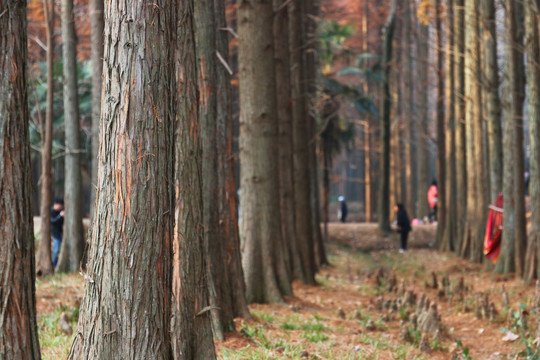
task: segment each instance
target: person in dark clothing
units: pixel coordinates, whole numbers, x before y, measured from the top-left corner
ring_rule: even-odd
[[[344,223],[346,222],[346,218],[348,213],[347,203],[346,205],[345,199],[343,196],[339,196],[338,199],[339,200],[341,204],[339,216],[339,220]]]
[[[63,236],[64,209],[64,202],[62,198],[55,198],[53,202],[53,206],[51,209],[51,232],[53,243],[53,252],[52,256],[53,268],[56,268],[56,266],[61,245]]]
[[[410,220],[406,211],[402,203],[398,203],[395,207],[396,214],[397,218],[397,232],[399,232],[401,236],[401,247],[399,251],[401,253],[405,251],[407,247],[407,242],[408,234],[412,229]]]

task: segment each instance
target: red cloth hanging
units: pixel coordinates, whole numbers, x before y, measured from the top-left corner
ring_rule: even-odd
[[[501,247],[503,216],[503,201],[502,194],[499,194],[495,203],[489,206],[489,210],[484,241],[484,255],[492,260],[493,263],[496,263]]]

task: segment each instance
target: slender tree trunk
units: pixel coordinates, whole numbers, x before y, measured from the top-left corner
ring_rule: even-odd
[[[36,272],[38,276],[45,276],[53,273],[51,246],[51,225],[50,221],[52,201],[52,186],[53,182],[52,175],[52,144],[54,91],[54,21],[55,16],[54,5],[54,1],[45,0],[43,5],[46,23],[47,35],[47,94],[46,99],[47,105],[45,123],[42,127],[41,171],[41,188],[40,211],[41,222],[39,247],[37,257]]]
[[[238,222],[238,210],[236,192],[236,181],[234,175],[233,137],[233,121],[231,101],[231,75],[226,67],[229,61],[228,50],[229,46],[227,26],[225,15],[225,4],[219,0],[214,0],[214,4],[216,16],[216,48],[219,55],[224,61],[217,64],[217,128],[218,164],[219,228],[218,233],[221,238],[217,240],[222,244],[223,254],[222,260],[226,271],[222,275],[228,279],[216,278],[216,282],[222,289],[222,297],[218,297],[219,305],[223,314],[224,331],[234,331],[234,317],[249,318],[250,314],[247,306],[245,284],[241,261]]]
[[[203,208],[202,159],[203,155],[200,104],[202,94],[198,94],[198,86],[202,85],[197,69],[201,59],[197,57],[195,42],[196,28],[194,17],[194,4],[192,0],[179,0],[178,9],[175,59],[178,101],[176,105],[177,122],[175,132],[175,177],[176,191],[175,222],[173,246],[173,272],[172,293],[171,342],[173,359],[215,359],[212,336],[208,297],[206,256]]]
[[[378,217],[378,224],[381,232],[386,233],[390,233],[390,224],[389,219],[390,215],[389,202],[389,187],[390,165],[390,123],[391,97],[389,85],[389,81],[391,72],[392,50],[392,44],[395,22],[395,14],[396,0],[393,0],[390,12],[386,22],[384,30],[382,63],[384,67],[384,79],[381,86],[382,100],[380,146],[380,154],[381,174],[379,194]]]
[[[457,198],[456,175],[456,144],[455,140],[456,132],[455,109],[455,100],[454,91],[455,87],[454,72],[455,65],[454,62],[454,0],[448,0],[446,11],[446,44],[445,48],[446,56],[446,76],[445,83],[446,105],[445,111],[446,135],[445,170],[446,182],[445,186],[446,196],[446,202],[441,205],[445,207],[445,225],[440,244],[439,249],[443,251],[453,251],[456,247],[455,241],[457,222]]]
[[[428,116],[429,112],[428,105],[428,75],[425,70],[428,66],[428,62],[429,26],[421,23],[417,24],[419,29],[417,39],[417,74],[418,84],[417,99],[418,107],[417,111],[419,115],[417,140],[418,142],[418,177],[417,216],[421,218],[427,217],[431,213],[427,199],[427,192],[430,186],[429,171],[429,152],[430,154],[428,127]]]
[[[91,31],[91,51],[92,73],[92,126],[91,130],[92,138],[92,146],[91,169],[92,175],[90,212],[92,215],[96,196],[96,187],[98,179],[98,163],[97,159],[99,150],[99,127],[101,108],[101,92],[103,60],[103,42],[104,16],[103,12],[104,4],[104,0],[89,0],[90,9]]]
[[[63,244],[64,249],[59,259],[56,270],[62,272],[79,270],[84,248],[82,217],[83,205],[81,187],[80,134],[80,127],[78,103],[77,69],[76,52],[76,39],[73,9],[73,0],[62,0],[62,20],[63,56],[64,62],[63,67],[64,85],[63,89],[64,105],[66,151],[65,162],[65,214]]]
[[[418,187],[418,128],[417,119],[414,107],[414,97],[415,89],[414,85],[413,40],[412,14],[410,1],[406,1],[404,5],[405,12],[404,15],[404,40],[403,44],[405,55],[405,73],[406,81],[404,82],[405,94],[404,99],[406,124],[406,128],[408,132],[409,150],[407,185],[407,197],[409,204],[407,208],[409,214],[413,217],[419,216],[417,211]]]
[[[507,66],[505,73],[506,81],[504,110],[503,147],[503,195],[504,213],[502,241],[502,248],[497,265],[496,271],[504,273],[516,271],[518,277],[524,274],[523,262],[526,242],[525,227],[523,171],[523,153],[522,112],[523,94],[522,85],[524,80],[521,73],[523,69],[523,57],[518,48],[522,42],[522,35],[519,24],[521,22],[522,8],[520,4],[512,1],[506,1],[506,31],[505,56]],[[518,219],[519,215],[524,219]]]
[[[436,167],[438,191],[437,214],[437,243],[441,244],[442,239],[446,224],[445,223],[446,217],[445,213],[446,199],[446,183],[445,162],[446,158],[445,149],[446,144],[445,137],[445,92],[444,69],[444,56],[443,41],[441,0],[434,0],[435,14],[436,71],[437,83],[436,113],[437,125],[437,163]]]
[[[27,59],[27,38],[26,1],[8,1],[0,0],[0,7],[3,11],[0,17],[0,47],[2,51],[0,58],[0,207],[1,211],[0,234],[0,298],[0,359],[29,360],[40,359],[40,350],[36,323],[34,241],[32,208],[31,199],[32,187],[30,158],[26,63]]]
[[[457,189],[456,194],[456,201],[457,219],[455,248],[457,252],[461,254],[463,236],[465,231],[466,206],[467,192],[467,174],[466,170],[467,166],[466,151],[465,106],[465,56],[464,52],[465,48],[465,24],[464,26],[465,15],[464,8],[465,4],[465,0],[455,0],[454,7],[454,56],[455,60],[454,69],[454,77],[455,81],[454,86],[455,105],[454,107],[456,126],[456,185]]]
[[[372,129],[371,122],[371,118],[368,114],[365,119],[364,134],[364,173],[365,195],[365,222],[369,223],[373,221],[373,191],[371,171],[372,167],[371,156],[371,135]],[[369,15],[369,1],[364,1],[362,16],[362,49],[363,53],[368,53],[369,49],[368,33]],[[369,94],[369,82],[366,78],[363,83],[363,88],[364,94]],[[367,60],[364,60],[363,68],[365,72],[367,68]]]
[[[146,3],[132,2],[127,6],[115,0],[106,3],[103,96],[102,110],[97,199],[93,223],[85,290],[78,330],[70,354],[70,359],[171,359],[170,335],[172,251],[174,212],[174,176],[171,165],[174,160],[174,88],[173,44],[175,31],[176,4],[160,1],[150,8]],[[183,283],[183,288],[193,296],[196,290]],[[183,320],[193,322],[194,316]],[[195,255],[188,251],[184,256]],[[121,44],[117,38],[126,39]],[[187,337],[194,333],[181,334]]]
[[[526,28],[527,77],[528,81],[528,108],[529,128],[530,150],[530,180],[531,226],[529,234],[526,263],[525,279],[531,279],[537,277],[540,273],[539,255],[540,247],[540,126],[540,66],[538,60],[540,56],[540,9],[535,5],[534,0],[526,0],[525,4],[526,18],[525,24]]]
[[[298,280],[311,285],[315,284],[314,243],[312,221],[310,172],[309,161],[309,141],[307,108],[305,96],[305,69],[303,60],[302,15],[301,0],[294,0],[288,5],[289,17],[289,32],[290,66],[292,103],[293,135],[293,163],[295,218],[296,238],[301,259],[304,278]]]
[[[268,0],[257,2],[243,0],[238,3],[239,67],[240,99],[241,106],[240,119],[241,126],[239,139],[241,170],[241,205],[243,216],[240,230],[243,241],[243,266],[246,278],[247,298],[249,302],[281,302],[283,294],[292,295],[291,282],[286,280],[278,267],[280,259],[276,251],[276,245],[281,243],[281,233],[279,199],[276,195],[279,191],[277,146],[278,140],[278,129],[276,108],[274,51],[272,31],[273,25],[273,10],[272,1]]]
[[[279,133],[279,155],[280,197],[282,236],[285,246],[288,251],[287,261],[289,270],[293,278],[298,279],[304,278],[300,255],[297,246],[295,222],[293,167],[292,115],[289,54],[288,12],[286,8],[279,8],[284,4],[284,0],[273,0],[273,7],[276,11],[273,27],[275,53],[277,109]]]
[[[497,56],[498,52],[497,47],[495,15],[495,4],[494,0],[482,0],[482,41],[485,56],[483,64],[483,72],[484,76],[483,83],[487,106],[486,113],[488,137],[489,155],[489,182],[490,186],[489,201],[494,202],[502,189],[502,142],[501,115],[499,95],[499,80]]]

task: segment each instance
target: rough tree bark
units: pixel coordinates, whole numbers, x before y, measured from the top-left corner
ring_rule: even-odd
[[[464,10],[465,0],[455,0],[454,7],[454,77],[455,81],[454,86],[455,105],[454,107],[456,126],[456,185],[457,189],[456,194],[456,198],[457,222],[455,240],[455,248],[456,252],[461,253],[462,241],[465,227],[467,188],[466,157],[465,140],[466,136],[465,125],[465,59],[464,55],[465,43]]]
[[[225,4],[220,0],[214,0],[214,4],[216,16],[216,50],[224,61],[217,64],[217,126],[218,166],[219,228],[218,232],[222,238],[217,241],[222,244],[225,272],[221,275],[229,280],[216,277],[216,282],[222,289],[221,295],[218,299],[219,305],[223,314],[222,321],[225,331],[234,331],[234,317],[248,318],[250,316],[246,300],[244,274],[242,269],[238,223],[238,210],[236,194],[236,181],[234,175],[233,136],[233,122],[231,101],[232,97],[230,84],[231,76],[225,66],[229,62],[228,50],[229,46],[227,26],[225,15]]]
[[[35,275],[33,222],[31,198],[32,189],[30,158],[26,63],[27,57],[27,38],[26,1],[10,1],[0,0],[0,7],[3,11],[0,17],[0,91],[0,244],[0,256],[0,359],[29,360],[40,359],[40,351],[38,338],[35,299]]]
[[[197,56],[195,43],[196,29],[194,22],[194,4],[192,0],[178,0],[177,31],[175,57],[178,101],[176,105],[177,122],[175,144],[175,180],[176,190],[175,223],[173,246],[173,288],[171,329],[172,335],[171,344],[174,359],[215,359],[210,317],[209,307],[207,279],[206,254],[204,242],[203,204],[202,163],[201,118],[199,114],[201,98],[198,93],[199,80],[197,70],[199,58]]]
[[[47,52],[46,57],[48,78],[47,79],[47,94],[46,98],[47,106],[44,126],[41,127],[42,138],[41,157],[41,186],[40,209],[41,224],[40,233],[40,239],[37,256],[36,272],[38,276],[45,276],[53,273],[51,246],[51,225],[50,221],[52,201],[52,145],[54,90],[54,51],[54,20],[55,16],[54,1],[45,0],[43,4],[46,23],[47,43]]]
[[[435,22],[436,70],[437,85],[436,106],[436,127],[437,155],[436,168],[438,192],[437,213],[437,219],[438,223],[437,230],[437,243],[441,244],[442,239],[445,228],[445,223],[446,217],[445,213],[446,199],[446,167],[445,162],[446,158],[445,149],[446,144],[445,137],[445,83],[444,56],[442,24],[442,9],[440,0],[434,0],[433,3],[435,10]]]
[[[389,81],[391,72],[392,50],[392,44],[395,22],[395,16],[396,0],[392,0],[391,9],[384,28],[383,49],[382,63],[384,67],[384,79],[381,86],[382,100],[382,104],[380,132],[380,169],[381,177],[380,182],[378,212],[378,225],[381,232],[386,233],[390,232],[389,186],[390,168],[390,112],[392,103],[389,85]]]
[[[492,202],[496,200],[497,196],[502,190],[502,142],[501,115],[499,95],[499,80],[497,54],[497,45],[495,15],[495,0],[482,0],[482,42],[484,50],[483,73],[483,77],[484,91],[486,95],[486,116],[488,137],[489,157],[489,182],[490,186],[489,201]]]
[[[62,272],[79,270],[81,260],[84,249],[82,218],[83,205],[81,187],[80,134],[77,76],[76,43],[75,27],[73,9],[73,0],[61,0],[61,15],[63,46],[63,71],[64,83],[63,90],[65,125],[65,143],[66,147],[65,164],[65,211],[64,230],[61,255],[60,254],[56,270]]]
[[[530,178],[529,189],[531,208],[531,226],[529,234],[526,263],[525,279],[528,280],[537,277],[540,272],[539,254],[540,248],[540,88],[540,66],[538,62],[540,58],[540,10],[538,2],[535,4],[534,0],[525,0],[526,19],[525,23],[526,31],[527,74],[528,84],[528,105],[530,152]]]
[[[446,43],[445,47],[446,57],[446,69],[445,90],[446,100],[445,104],[446,142],[445,165],[446,169],[445,173],[446,179],[445,188],[446,194],[445,198],[446,202],[441,205],[445,207],[445,226],[440,244],[439,249],[443,251],[454,251],[456,245],[455,241],[457,222],[457,198],[456,175],[456,138],[455,99],[454,93],[455,85],[454,71],[455,67],[454,60],[455,56],[454,51],[454,0],[448,0],[446,11]]]
[[[425,70],[428,64],[429,25],[419,22],[418,26],[417,45],[417,69],[418,89],[417,94],[418,114],[418,129],[417,133],[418,149],[418,165],[417,169],[418,173],[417,177],[418,179],[417,216],[423,218],[429,215],[430,211],[427,199],[427,192],[430,185],[429,172],[429,135],[427,130],[429,121],[428,116],[429,111],[428,106],[428,75]]]
[[[523,9],[522,5],[510,0],[506,0],[506,27],[505,50],[506,69],[505,74],[506,86],[504,95],[503,162],[503,196],[504,212],[502,242],[502,247],[496,269],[497,272],[506,273],[515,271],[520,277],[524,271],[523,261],[525,254],[526,241],[525,224],[523,164],[523,132],[522,107],[524,96],[523,56],[518,48],[523,40],[523,34],[521,28]]]
[[[141,2],[126,2],[111,0],[105,6],[105,54],[100,143],[98,185],[87,270],[85,292],[77,333],[70,354],[69,359],[170,359],[171,354],[169,324],[170,324],[172,251],[174,211],[174,178],[172,168],[174,157],[174,78],[173,48],[176,5],[158,0],[153,7]]]
[[[289,271],[294,279],[300,279],[304,277],[297,245],[295,225],[294,191],[293,170],[292,112],[289,54],[288,11],[280,6],[284,5],[284,0],[273,0],[273,6],[276,12],[273,27],[275,53],[277,110],[279,133],[279,154],[280,198],[282,238],[288,251],[287,262]]]
[[[238,46],[240,97],[240,135],[239,139],[241,171],[241,205],[243,217],[240,228],[243,245],[243,266],[246,278],[247,300],[251,302],[282,302],[282,295],[292,295],[290,281],[280,267],[282,259],[276,250],[281,241],[281,233],[279,199],[278,158],[277,154],[278,134],[275,88],[275,73],[274,50],[272,31],[274,14],[271,0],[257,1],[243,0],[238,3],[238,30],[239,42]]]
[[[305,95],[305,70],[303,59],[302,22],[302,15],[301,0],[294,0],[288,6],[289,18],[290,76],[291,80],[293,135],[293,164],[295,219],[296,237],[302,265],[303,278],[297,280],[311,285],[315,284],[314,243],[312,223],[309,159],[309,140],[307,123],[308,119]]]
[[[99,150],[99,126],[101,110],[101,92],[103,61],[103,40],[104,18],[103,10],[104,8],[104,0],[89,0],[90,9],[91,31],[91,51],[92,73],[92,126],[91,130],[92,138],[92,175],[91,194],[90,213],[92,214],[95,201],[98,171],[98,163],[97,159]]]

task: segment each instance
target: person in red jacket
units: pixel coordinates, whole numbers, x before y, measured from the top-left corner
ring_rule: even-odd
[[[434,179],[427,193],[427,199],[431,210],[430,215],[430,222],[433,222],[437,220],[437,207],[438,193],[437,184],[435,180]]]

